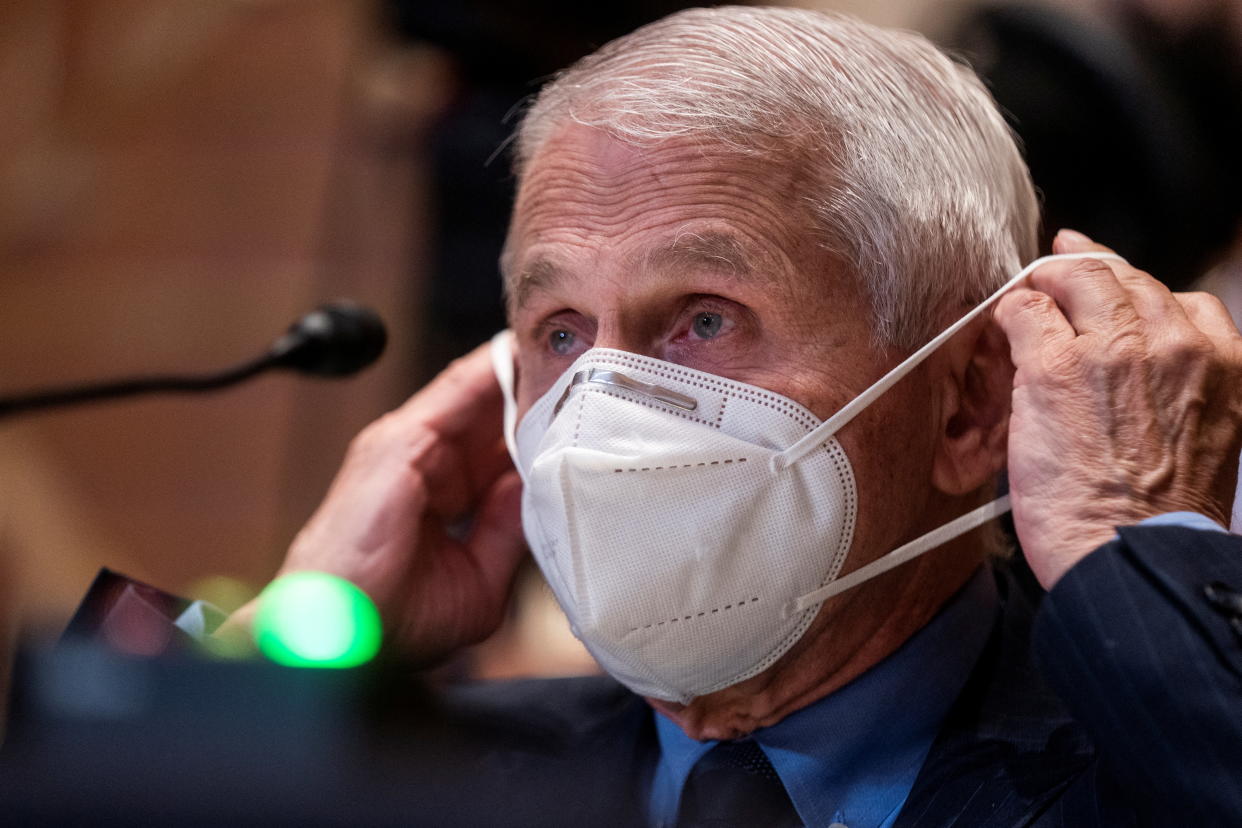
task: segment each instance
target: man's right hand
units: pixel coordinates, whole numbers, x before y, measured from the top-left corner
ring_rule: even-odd
[[[500,624],[524,545],[520,523],[520,480],[508,456],[502,433],[503,398],[491,367],[487,344],[458,360],[402,406],[371,424],[355,438],[324,502],[294,540],[279,574],[313,569],[346,578],[364,590],[378,606],[390,641],[399,651],[420,659],[435,659],[487,636]],[[229,620],[233,627],[250,622],[256,609],[254,601]]]

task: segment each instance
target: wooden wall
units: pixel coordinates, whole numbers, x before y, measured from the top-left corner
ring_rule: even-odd
[[[0,422],[0,601],[8,618],[55,628],[62,624],[101,564],[183,593],[208,574],[225,574],[258,586],[275,570],[292,535],[319,500],[353,432],[407,395],[417,358],[415,330],[425,229],[419,125],[432,115],[448,84],[442,63],[429,53],[397,49],[378,36],[371,4],[343,0],[9,0],[0,7],[0,392],[141,372],[213,369],[255,355],[301,313],[330,298],[350,296],[375,306],[390,323],[390,350],[377,369],[341,384],[271,377],[210,397],[131,401]]]

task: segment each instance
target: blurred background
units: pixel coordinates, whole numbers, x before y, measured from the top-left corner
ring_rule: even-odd
[[[257,591],[278,567],[286,546],[322,496],[352,434],[503,324],[496,262],[514,185],[503,148],[522,103],[549,74],[611,38],[684,5],[657,0],[587,4],[562,0],[9,0],[0,7],[0,393],[136,373],[216,369],[258,353],[299,314],[327,300],[348,296],[378,309],[390,325],[390,347],[380,365],[358,378],[333,384],[274,375],[211,397],[145,399],[0,421],[0,635],[62,627],[100,566],[230,609]],[[808,1],[800,5],[841,9],[878,23],[922,30],[978,67],[1022,138],[1045,205],[1047,234],[1067,225],[1091,234],[1180,289],[1198,281],[1242,308],[1242,246],[1239,236],[1242,172],[1242,3],[1231,0],[1123,0],[978,3],[965,0]],[[534,572],[527,575],[510,624],[456,667],[464,673],[499,676],[589,670]]]

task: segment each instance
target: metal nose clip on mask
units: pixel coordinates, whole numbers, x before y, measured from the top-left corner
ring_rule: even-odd
[[[772,665],[806,632],[822,602],[952,539],[1009,510],[1007,496],[978,508],[838,579],[838,574],[850,550],[858,506],[852,467],[835,433],[1038,266],[1053,260],[1092,258],[1121,260],[1114,254],[1049,255],[1030,264],[1004,286],[824,422],[791,399],[751,385],[623,351],[598,348],[583,353],[517,423],[510,335],[504,331],[493,340],[493,364],[505,397],[505,438],[523,481],[522,517],[525,538],[575,633],[605,670],[638,694],[683,703],[747,679]]]

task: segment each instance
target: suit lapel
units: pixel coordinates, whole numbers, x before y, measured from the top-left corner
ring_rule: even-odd
[[[1004,567],[996,568],[1001,605],[998,620],[983,654],[941,729],[894,828],[946,828],[950,826],[1004,828],[1030,825],[1092,764],[1095,751],[1084,729],[1075,722],[1036,671],[1030,659],[1029,638],[1034,609],[1032,597]]]

